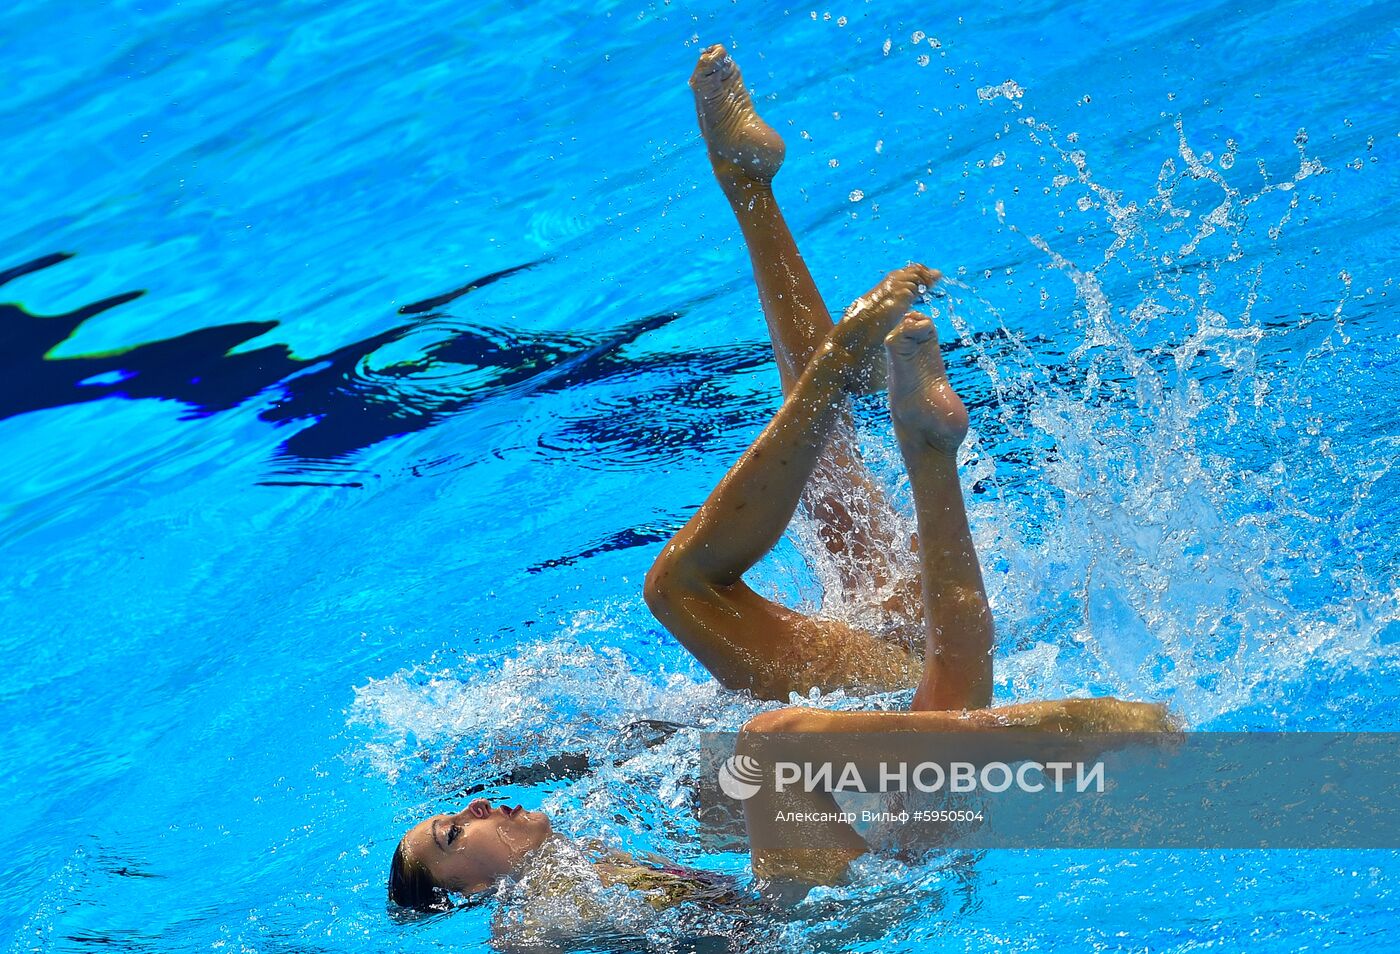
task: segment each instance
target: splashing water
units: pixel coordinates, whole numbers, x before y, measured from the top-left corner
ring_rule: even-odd
[[[1096,179],[1084,149],[1060,145],[1055,130],[1029,116],[1019,119],[1031,144],[1051,150],[1053,188],[1087,214],[1075,239],[1023,227],[1000,199],[996,218],[1037,252],[1043,309],[1056,276],[1069,280],[1073,321],[1060,340],[1031,342],[1011,329],[1016,320],[956,279],[950,318],[995,391],[966,453],[974,481],[998,487],[994,496],[974,498],[973,515],[1003,633],[1008,671],[1019,693],[1050,695],[1083,689],[1064,680],[1077,674],[1095,689],[1168,701],[1198,727],[1247,706],[1286,699],[1297,672],[1313,659],[1333,668],[1367,664],[1375,658],[1377,633],[1396,619],[1397,595],[1364,571],[1320,581],[1340,542],[1359,536],[1365,496],[1392,466],[1382,455],[1361,471],[1331,451],[1331,436],[1352,426],[1353,403],[1311,409],[1299,363],[1356,371],[1346,352],[1348,274],[1339,272],[1336,303],[1327,314],[1296,312],[1280,301],[1261,316],[1260,292],[1273,265],[1269,253],[1299,208],[1306,182],[1329,172],[1298,131],[1296,170],[1276,179],[1260,163],[1257,182],[1230,179],[1191,147],[1181,118],[1174,121],[1179,156],[1163,160],[1154,195],[1134,199]],[[1342,389],[1354,403],[1369,387],[1359,376]],[[1005,447],[1037,449],[1004,465],[997,458]],[[1061,681],[1046,683],[1045,656],[1056,659]],[[1320,342],[1312,324],[1327,323]],[[1325,490],[1346,487],[1346,500]]]

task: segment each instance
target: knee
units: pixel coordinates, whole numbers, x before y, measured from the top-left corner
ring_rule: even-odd
[[[674,570],[664,551],[646,572],[643,588],[644,601],[654,616],[660,619],[675,595],[671,577]]]
[[[675,615],[685,594],[693,588],[693,582],[673,554],[672,547],[668,545],[657,558],[646,574],[643,587],[644,601],[655,617],[662,622]]]

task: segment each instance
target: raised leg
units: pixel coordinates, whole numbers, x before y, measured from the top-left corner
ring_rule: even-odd
[[[776,132],[758,116],[737,65],[723,47],[716,44],[702,53],[690,81],[695,97],[699,126],[705,139],[714,174],[731,205],[745,236],[785,395],[789,393],[808,362],[834,325],[779,209],[771,185],[783,161],[786,146]]]
[[[831,331],[833,322],[780,210],[771,183],[782,163],[786,149],[779,135],[758,116],[736,63],[722,46],[715,45],[703,52],[690,82],[695,95],[698,119],[715,175],[732,208],[744,235],[785,396],[790,394],[803,369]],[[898,561],[909,550],[908,541],[900,539],[895,515],[858,455],[849,412],[843,399],[826,445],[803,492],[802,503],[817,521],[818,533],[826,549],[837,557],[836,566],[848,595],[862,597],[892,587],[886,608],[907,620],[917,630],[922,613],[916,579]],[[871,368],[884,369],[882,360]]]
[[[956,710],[987,707],[991,699],[993,622],[968,522],[957,470],[956,453],[968,430],[968,412],[948,380],[934,326],[930,318],[911,311],[886,339],[889,364],[889,399],[895,431],[908,470],[918,523],[926,626],[925,670],[911,706],[916,710]]]
[[[820,450],[840,417],[843,397],[878,354],[880,343],[920,292],[937,279],[937,274],[917,265],[893,272],[851,308],[808,362],[773,419],[657,559],[647,576],[644,596],[657,619],[727,687],[750,690],[765,698],[785,699],[791,691],[856,686],[887,689],[910,685],[919,670],[916,658],[888,642],[838,622],[810,618],[759,596],[741,578],[780,539],[819,460]]]

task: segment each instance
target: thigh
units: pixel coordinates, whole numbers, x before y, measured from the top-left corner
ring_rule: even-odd
[[[793,691],[803,695],[814,688],[824,692],[842,688],[877,691],[914,687],[924,667],[921,659],[901,646],[839,621],[807,616],[762,597],[741,581],[725,587],[698,584],[673,593],[663,604],[651,607],[667,630],[728,689],[749,691],[760,698],[786,702]]]

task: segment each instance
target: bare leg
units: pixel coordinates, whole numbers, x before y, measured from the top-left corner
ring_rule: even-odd
[[[760,597],[741,578],[781,537],[817,464],[821,449],[838,420],[843,397],[870,362],[878,357],[879,344],[924,287],[939,277],[921,266],[910,266],[893,273],[853,306],[808,363],[774,418],[660,555],[646,577],[645,599],[658,620],[727,687],[750,690],[766,698],[785,699],[790,691],[847,686],[891,689],[911,684],[920,667],[910,654],[870,634],[834,621],[813,619]]]
[[[834,326],[773,196],[772,181],[784,160],[785,146],[778,134],[758,116],[737,66],[724,48],[716,44],[703,52],[689,81],[695,96],[698,122],[706,142],[714,174],[731,205],[746,239],[785,394],[789,393],[803,369]]]
[[[786,708],[763,713],[747,721],[738,740],[737,751],[765,763],[779,750],[789,759],[803,750],[793,737],[797,733],[818,733],[822,758],[834,763],[851,762],[866,779],[875,779],[886,765],[907,759],[912,748],[898,736],[911,732],[961,736],[968,733],[992,733],[1025,748],[1023,758],[1041,760],[1055,758],[1058,744],[1067,737],[1079,736],[1074,754],[1082,758],[1089,750],[1115,748],[1114,735],[1126,740],[1122,733],[1166,733],[1180,730],[1164,706],[1108,698],[1064,699],[966,711],[866,712],[824,710],[810,707]],[[868,846],[854,828],[841,820],[841,809],[829,791],[790,786],[780,793],[764,786],[744,804],[754,874],[761,878],[790,878],[811,883],[834,883]],[[779,811],[807,814],[816,828],[803,831],[808,838],[819,831],[824,848],[759,847],[781,845],[785,828],[775,820]],[[786,737],[781,749],[761,742],[761,736],[773,733]],[[853,734],[848,745],[839,736]]]
[[[832,320],[779,209],[771,184],[786,154],[782,139],[757,114],[736,64],[721,45],[704,51],[690,82],[695,94],[698,118],[716,177],[744,233],[785,396],[790,394],[801,372],[833,328]],[[841,557],[837,562],[847,594],[860,596],[904,577],[892,559],[909,548],[896,532],[897,523],[889,505],[860,459],[848,410],[844,401],[801,501],[817,521],[819,536],[828,551]],[[904,616],[915,630],[922,615],[916,577],[907,586],[897,587],[886,609]]]
[[[927,317],[911,311],[887,338],[891,416],[910,479],[918,523],[927,637],[924,674],[913,701],[914,710],[960,710],[986,707],[991,699],[993,622],[967,520],[955,455],[968,430],[968,412],[948,381],[934,325]]]

